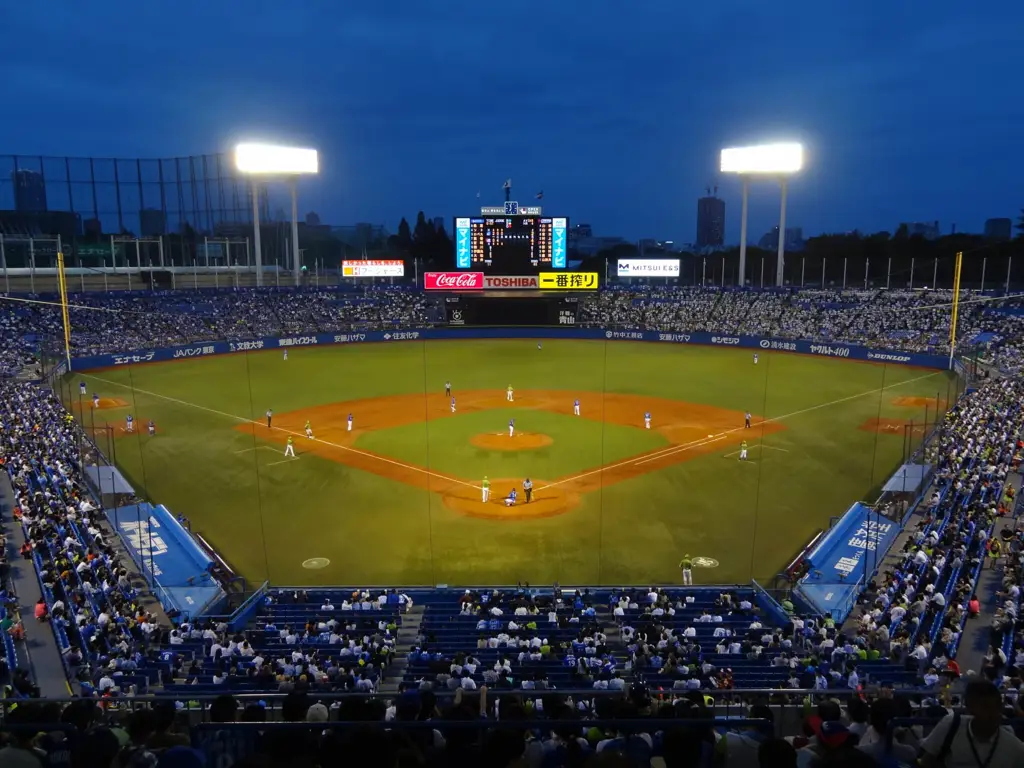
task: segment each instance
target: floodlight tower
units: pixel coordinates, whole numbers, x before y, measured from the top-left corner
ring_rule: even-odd
[[[797,142],[722,149],[720,169],[723,173],[734,173],[740,176],[742,183],[741,229],[740,259],[738,281],[740,286],[745,285],[749,181],[753,178],[777,178],[781,187],[781,206],[777,255],[776,286],[783,286],[787,192],[787,183],[790,176],[800,171],[803,166],[803,146]]]
[[[283,179],[289,184],[291,196],[293,268],[296,286],[301,283],[301,258],[298,237],[297,181],[301,175],[316,175],[319,170],[317,150],[313,149],[281,146],[258,143],[241,143],[235,147],[235,164],[238,171],[252,177],[253,197],[254,245],[258,287],[262,285],[262,262],[257,179]]]

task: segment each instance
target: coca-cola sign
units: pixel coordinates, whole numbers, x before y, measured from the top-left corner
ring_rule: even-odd
[[[482,291],[484,287],[484,274],[480,272],[426,272],[424,276],[424,290],[451,291]]]

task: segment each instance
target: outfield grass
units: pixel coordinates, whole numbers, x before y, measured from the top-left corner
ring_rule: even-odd
[[[291,350],[288,362],[272,351],[109,369],[84,376],[90,393],[127,400],[127,408],[100,411],[97,417],[119,424],[129,410],[140,426],[154,418],[160,435],[117,438],[117,463],[144,496],[184,515],[248,578],[282,584],[386,584],[551,582],[574,583],[672,582],[678,580],[677,562],[684,553],[715,558],[720,567],[696,573],[698,581],[721,583],[771,578],[807,539],[858,500],[871,499],[902,458],[904,434],[883,435],[858,429],[869,418],[922,419],[925,411],[893,404],[897,396],[944,397],[952,390],[947,373],[762,351],[756,367],[750,351],[623,342],[546,341],[540,351],[532,341],[468,341],[360,345]],[[278,414],[355,399],[442,392],[447,379],[457,390],[547,389],[580,392],[585,409],[597,407],[603,392],[665,398],[760,414],[786,426],[759,445],[755,429],[749,435],[752,463],[740,464],[732,446],[582,496],[573,512],[545,519],[497,521],[468,517],[448,507],[439,495],[313,454],[285,463],[279,446],[236,429],[245,420],[261,421],[268,406]],[[535,476],[552,479],[662,447],[665,440],[656,432],[508,405],[447,419],[365,432],[355,447],[462,478]],[[475,433],[501,431],[513,415],[522,430],[545,433],[554,441],[546,448],[516,453],[479,449],[468,442]],[[308,571],[301,563],[311,557],[329,558],[328,568]]]

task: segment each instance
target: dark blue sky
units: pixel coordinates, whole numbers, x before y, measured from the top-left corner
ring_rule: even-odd
[[[237,138],[261,138],[314,145],[322,152],[322,178],[303,187],[300,205],[332,223],[377,222],[394,229],[401,214],[456,215],[502,199],[501,183],[510,175],[522,203],[543,189],[545,211],[592,223],[596,233],[693,241],[696,197],[716,182],[727,201],[728,241],[739,240],[739,185],[716,174],[719,147],[771,139],[801,139],[808,146],[808,169],[791,185],[789,221],[806,232],[894,229],[900,220],[940,221],[943,229],[979,231],[986,217],[1013,216],[1024,204],[1022,57],[1024,5],[1017,0],[903,2],[684,2],[680,0],[525,0],[509,3],[456,0],[390,0],[386,2],[178,0],[173,4],[110,0],[3,3],[0,57],[0,153],[161,157],[227,150]],[[778,188],[764,183],[751,196],[751,240],[777,222]]]

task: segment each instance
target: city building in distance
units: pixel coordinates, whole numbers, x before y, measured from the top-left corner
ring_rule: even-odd
[[[986,219],[984,226],[984,238],[1003,241],[1012,239],[1012,219],[1003,217]]]
[[[717,187],[715,187],[713,195],[711,188],[707,188],[705,196],[698,199],[697,204],[697,216],[696,245],[700,249],[718,248],[724,246],[725,218],[725,201],[717,197]]]
[[[11,174],[14,194],[15,210],[21,213],[38,213],[47,211],[47,203],[45,179],[40,172],[22,168],[13,170]]]

